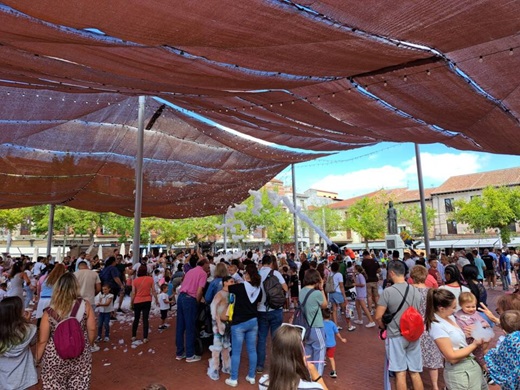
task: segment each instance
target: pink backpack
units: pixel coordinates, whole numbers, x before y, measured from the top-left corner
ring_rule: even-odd
[[[83,352],[85,348],[85,342],[84,333],[80,323],[76,317],[78,311],[83,300],[78,299],[75,303],[69,317],[65,319],[61,319],[55,311],[51,308],[46,309],[49,315],[53,317],[58,323],[54,331],[53,338],[54,343],[57,354],[62,359],[71,359],[78,358]]]

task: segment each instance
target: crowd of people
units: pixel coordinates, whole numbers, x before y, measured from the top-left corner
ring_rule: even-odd
[[[514,286],[518,285],[520,265],[516,251],[457,251],[450,256],[440,253],[424,258],[412,250],[403,253],[347,250],[340,254],[315,250],[293,254],[258,250],[217,256],[197,249],[175,253],[152,253],[134,262],[131,254],[123,256],[116,250],[103,261],[82,251],[77,258],[66,257],[62,263],[54,264],[51,258],[39,257],[35,264],[27,256],[15,259],[5,256],[0,263],[0,381],[8,389],[26,389],[39,381],[34,364],[41,365],[40,379],[44,389],[90,389],[93,353],[100,349],[98,343],[110,340],[110,324],[122,310],[125,296],[134,315],[130,338],[135,345],[149,343],[150,315],[153,305],[160,310],[160,330],[169,327],[168,314],[173,308],[176,313],[175,356],[178,361],[199,363],[203,351],[198,348],[198,338],[211,336],[210,357],[206,372],[210,380],[220,380],[220,373],[229,375],[224,382],[231,387],[238,386],[240,364],[247,364],[246,382],[258,385],[260,389],[327,389],[323,376],[341,377],[341,365],[335,361],[336,341],[347,342],[341,331],[356,332],[356,325],[372,329],[385,341],[386,355],[385,373],[395,377],[397,390],[406,389],[408,372],[414,389],[423,389],[421,372],[427,368],[434,390],[439,390],[439,370],[443,369],[447,389],[486,389],[489,383],[496,383],[506,390],[520,390],[520,295]],[[62,356],[58,328],[69,319],[75,319],[80,336],[78,355],[71,358]],[[418,338],[410,339],[406,330],[409,307],[421,315]],[[497,316],[487,308],[487,292],[497,287],[497,278],[505,292],[497,302]],[[297,310],[303,313],[308,328],[292,324],[291,317]],[[484,330],[499,326],[505,334],[498,343]],[[142,338],[138,338],[138,328],[142,320]],[[241,352],[245,347],[247,360],[241,360]],[[324,372],[327,361],[331,367],[329,373]],[[270,339],[271,353],[266,349]]]

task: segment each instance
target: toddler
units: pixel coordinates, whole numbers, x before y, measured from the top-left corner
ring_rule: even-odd
[[[502,390],[516,390],[520,388],[520,366],[518,363],[518,356],[520,356],[520,311],[516,310],[507,310],[500,317],[500,324],[506,335],[506,336],[500,345],[490,350],[484,357],[486,363],[489,371],[490,376],[496,384],[500,385]]]
[[[477,310],[477,298],[470,292],[462,292],[459,297],[459,304],[461,309],[454,314],[457,324],[464,330],[468,327],[470,327],[478,322],[480,322],[484,328],[489,327],[488,322],[484,320]],[[484,359],[484,355],[487,351],[489,342],[485,342],[475,349],[473,353],[476,360],[483,370],[488,383],[490,382],[489,375],[488,377],[486,366]],[[471,337],[465,337],[469,346],[472,343],[474,339]]]
[[[159,307],[161,315],[161,319],[162,321],[160,326],[159,327],[160,330],[164,330],[169,326],[166,324],[166,320],[168,312],[168,311],[172,302],[169,297],[168,294],[168,284],[165,283],[161,285],[160,290],[161,292],[158,297],[159,303]]]
[[[344,344],[348,341],[340,335],[338,328],[334,322],[330,320],[331,316],[331,312],[328,308],[326,309],[322,309],[323,321],[324,329],[325,333],[326,355],[330,362],[331,366],[331,371],[329,375],[333,378],[337,378],[335,358],[336,343],[335,336],[337,336]]]
[[[110,319],[111,313],[114,309],[113,305],[114,295],[110,293],[111,288],[108,284],[102,285],[102,290],[95,298],[95,302],[98,313],[98,334],[96,342],[102,341],[102,334],[103,326],[105,329],[105,336],[104,341],[108,342],[110,335]]]
[[[229,286],[236,283],[232,276],[225,276],[222,278],[223,288],[214,297],[210,306],[212,319],[213,331],[214,334],[213,343],[209,348],[212,352],[212,356],[209,360],[209,366],[206,374],[213,380],[219,380],[219,375],[220,359],[222,356],[222,372],[228,374],[231,372],[230,351],[231,344],[230,335],[230,328],[228,322],[228,309],[230,302]]]

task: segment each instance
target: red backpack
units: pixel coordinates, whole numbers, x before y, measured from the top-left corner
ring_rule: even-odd
[[[55,311],[50,307],[46,309],[49,315],[57,321],[58,323],[54,331],[53,338],[54,343],[57,354],[62,359],[71,359],[78,358],[83,352],[85,348],[85,340],[83,331],[80,323],[76,317],[78,311],[82,303],[82,299],[78,299],[75,303],[69,317],[65,319],[61,319]]]
[[[400,327],[401,335],[408,341],[412,342],[416,341],[420,338],[424,331],[424,320],[420,313],[413,306],[409,306],[404,312],[401,317],[400,322]]]

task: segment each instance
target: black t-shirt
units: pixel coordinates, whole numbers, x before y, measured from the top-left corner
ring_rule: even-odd
[[[493,264],[494,259],[492,256],[488,255],[482,255],[481,258],[484,262],[486,266],[486,270],[491,271],[495,270],[494,269]]]
[[[120,278],[123,283],[126,281],[126,276],[125,271],[127,267],[126,264],[120,263],[115,265],[120,274]]]
[[[256,300],[252,304],[247,294],[244,283],[241,283],[228,286],[229,292],[235,295],[235,304],[232,321],[232,325],[236,325],[250,320],[257,317],[258,313],[257,306],[260,301],[262,297],[262,292],[261,290]]]
[[[378,282],[379,278],[377,273],[380,268],[380,264],[375,260],[370,258],[368,259],[363,259],[362,264],[363,269],[364,269],[367,274],[367,278],[366,283]]]
[[[303,281],[305,273],[309,268],[310,270],[310,265],[309,261],[306,261],[302,262],[299,272],[299,279],[302,286],[303,286]]]

